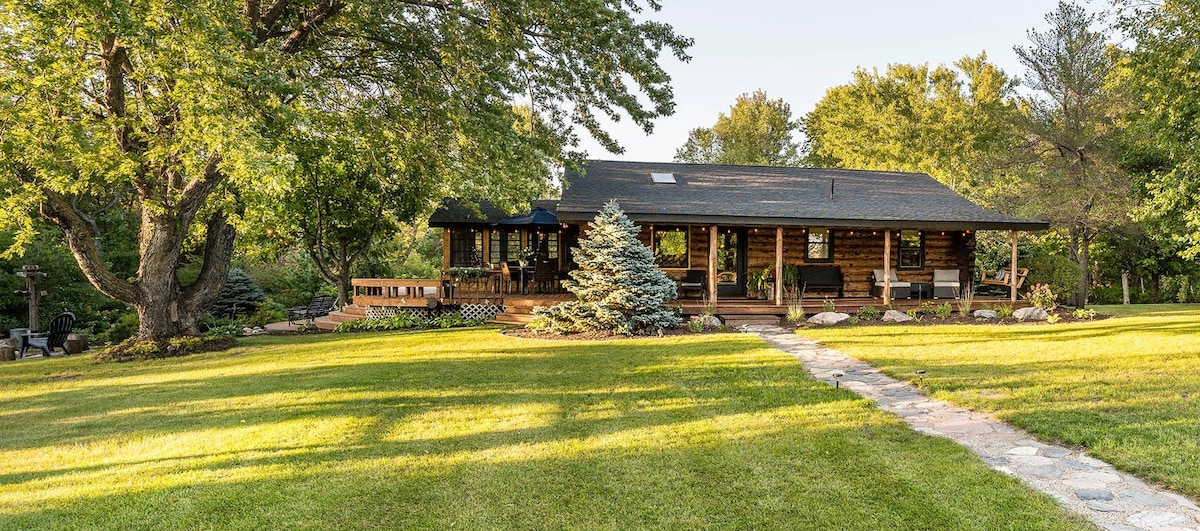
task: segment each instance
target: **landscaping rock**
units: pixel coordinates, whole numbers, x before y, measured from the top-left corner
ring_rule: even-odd
[[[972,314],[975,318],[990,319],[994,319],[998,317],[997,311],[991,310],[981,309],[979,310],[975,310]]]
[[[1022,321],[1042,321],[1047,320],[1048,316],[1047,312],[1039,308],[1033,307],[1023,308],[1013,311],[1013,317]]]
[[[899,323],[911,321],[913,320],[913,318],[904,313],[897,310],[887,310],[882,317],[881,320],[885,322],[894,322]]]
[[[850,315],[844,313],[834,312],[821,312],[809,318],[807,321],[812,324],[823,325],[831,325],[841,323],[850,320]]]
[[[705,328],[720,328],[722,324],[721,320],[717,317],[713,315],[698,315],[691,318],[694,321],[700,321]]]

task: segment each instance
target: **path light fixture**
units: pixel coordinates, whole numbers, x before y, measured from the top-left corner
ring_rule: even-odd
[[[923,387],[923,378],[927,371],[923,369],[919,369],[914,372],[918,375],[919,382],[918,386],[919,388]]]
[[[840,388],[840,378],[845,376],[844,371],[836,370],[831,373],[831,375],[835,380],[835,388]]]

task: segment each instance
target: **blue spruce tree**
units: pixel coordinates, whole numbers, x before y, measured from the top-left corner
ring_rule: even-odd
[[[573,251],[574,260],[579,266],[562,285],[578,299],[549,307],[534,308],[536,319],[530,326],[538,330],[556,333],[600,331],[626,335],[648,335],[679,326],[680,318],[663,304],[677,297],[676,283],[655,266],[652,251],[637,239],[638,230],[615,202],[610,200],[601,210],[591,224],[590,230]]]

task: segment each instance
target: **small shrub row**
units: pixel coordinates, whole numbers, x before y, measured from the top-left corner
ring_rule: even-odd
[[[440,329],[477,326],[487,323],[487,318],[467,319],[457,312],[443,314],[431,319],[425,320],[416,317],[410,312],[405,311],[392,316],[376,319],[360,319],[342,322],[337,325],[333,332],[372,331],[385,331],[411,329]]]

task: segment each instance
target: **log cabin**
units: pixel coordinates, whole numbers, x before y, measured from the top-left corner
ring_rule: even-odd
[[[449,280],[458,268],[481,268],[492,273],[468,291],[488,293],[506,306],[542,304],[562,296],[555,282],[546,283],[543,269],[551,270],[561,279],[573,266],[569,253],[603,204],[614,199],[640,229],[639,239],[652,250],[660,268],[682,284],[680,307],[686,314],[714,308],[725,313],[782,314],[787,299],[838,299],[841,308],[936,298],[934,276],[956,275],[962,287],[973,281],[977,230],[1011,231],[1012,257],[1008,272],[1017,277],[1016,232],[1046,230],[1049,223],[986,211],[926,174],[861,170],[588,160],[579,173],[567,171],[561,199],[534,202],[531,211],[514,217],[485,201],[472,205],[448,199],[431,217],[430,226],[444,228],[443,268]],[[1015,305],[1019,297],[1015,285],[1005,297]]]

